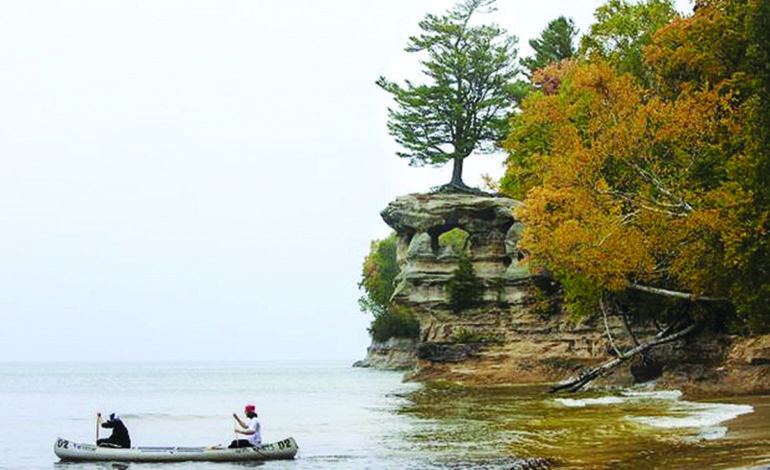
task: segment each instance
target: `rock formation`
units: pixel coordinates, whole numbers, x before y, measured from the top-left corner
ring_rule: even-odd
[[[395,230],[399,240],[398,259],[401,270],[394,299],[401,305],[418,307],[417,312],[432,307],[439,309],[446,306],[446,284],[455,272],[460,254],[454,244],[442,244],[438,241],[442,235],[453,230],[460,230],[467,238],[465,250],[473,265],[477,275],[486,285],[484,301],[502,303],[517,302],[524,291],[521,287],[521,279],[530,277],[527,269],[519,266],[519,262],[522,257],[517,248],[519,224],[514,223],[513,211],[518,202],[508,198],[453,194],[414,194],[400,197],[381,212],[384,221]]]
[[[358,365],[408,364],[409,348],[416,346],[416,363],[408,377],[414,380],[444,379],[473,385],[555,382],[586,368],[598,365],[612,358],[616,348],[631,348],[633,343],[625,324],[616,317],[578,322],[571,319],[556,305],[544,309],[543,294],[551,283],[547,278],[530,273],[518,246],[521,225],[512,214],[519,202],[503,197],[456,194],[412,194],[396,198],[380,214],[398,235],[398,260],[401,270],[393,300],[398,306],[414,313],[420,322],[420,339],[412,346],[373,345],[366,360]],[[655,350],[644,360],[631,361],[596,384],[627,385],[656,378],[660,386],[675,386],[692,395],[721,395],[733,393],[754,393],[770,390],[770,337],[747,339],[716,335],[684,339]],[[458,313],[449,308],[447,284],[456,271],[460,254],[469,258],[484,287],[482,302]],[[451,242],[442,242],[442,235],[459,230],[465,240],[462,246]],[[654,334],[653,326],[634,325],[635,335]]]
[[[514,383],[552,381],[577,368],[592,365],[608,357],[609,344],[601,329],[566,321],[561,315],[543,317],[538,310],[535,285],[543,280],[529,271],[517,246],[521,227],[512,214],[518,202],[509,198],[454,194],[413,194],[397,198],[382,211],[381,216],[396,232],[399,240],[398,259],[401,270],[393,300],[399,306],[410,309],[419,319],[421,334],[417,349],[418,363],[410,377],[417,380],[436,378],[450,379],[465,383]],[[463,252],[470,260],[485,289],[481,303],[476,307],[456,313],[449,308],[447,286],[457,267],[460,254],[455,244],[441,244],[440,237],[456,228],[468,236]],[[620,323],[615,320],[610,327],[617,337],[624,336]]]
[[[412,369],[416,366],[417,360],[416,356],[417,346],[417,340],[409,338],[391,338],[385,342],[373,342],[367,350],[367,354],[366,358],[353,364],[353,367],[357,367],[366,368],[370,367],[385,370],[401,370]]]

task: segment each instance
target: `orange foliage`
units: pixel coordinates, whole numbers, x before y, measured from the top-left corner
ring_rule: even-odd
[[[503,145],[509,153],[507,172],[500,185],[502,190],[525,201],[516,214],[526,225],[521,243],[535,262],[557,274],[581,274],[604,290],[616,291],[639,282],[711,296],[728,296],[735,290],[730,267],[739,262],[747,240],[756,238],[756,230],[766,230],[768,214],[760,225],[742,216],[755,200],[739,175],[749,172],[756,157],[746,156],[752,139],[750,121],[756,101],[752,96],[754,83],[742,67],[740,32],[720,30],[727,23],[725,9],[711,6],[687,19],[676,19],[659,31],[647,51],[646,65],[654,77],[652,88],[643,88],[629,75],[618,75],[612,65],[595,60],[588,62],[567,61],[542,69],[532,79],[538,89],[522,103],[522,113],[513,118],[511,133]]]

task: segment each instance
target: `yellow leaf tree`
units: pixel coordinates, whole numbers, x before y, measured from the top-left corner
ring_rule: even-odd
[[[525,201],[518,214],[526,226],[521,243],[534,261],[564,283],[567,297],[574,300],[591,293],[583,306],[594,307],[608,295],[623,295],[632,289],[690,299],[713,300],[719,314],[736,326],[756,331],[767,329],[770,317],[770,258],[767,235],[770,224],[767,112],[768,2],[729,0],[702,1],[691,18],[676,18],[659,30],[645,49],[645,75],[653,78],[646,87],[629,74],[619,74],[617,65],[600,58],[566,61],[543,69],[532,77],[537,90],[522,103],[522,112],[513,118],[512,131],[503,145],[510,155],[501,190]]]

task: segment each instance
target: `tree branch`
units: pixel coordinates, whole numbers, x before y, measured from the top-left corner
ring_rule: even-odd
[[[620,311],[620,315],[626,332],[632,340],[635,346],[639,346],[639,342],[634,334],[631,329],[628,320],[626,313],[623,308],[619,306],[615,302],[615,308]],[[660,328],[657,329],[660,331]]]
[[[579,390],[595,379],[603,376],[637,354],[643,353],[655,346],[678,340],[693,331],[698,324],[693,323],[683,329],[675,333],[665,336],[658,335],[649,341],[644,343],[617,357],[599,366],[582,373],[577,376],[562,382],[551,388],[550,392],[553,393],[565,390],[571,392],[575,392]]]
[[[701,301],[718,302],[729,301],[729,299],[724,297],[720,297],[698,296],[694,294],[685,292],[675,291],[665,289],[646,286],[633,283],[628,286],[632,289],[654,294],[683,299],[694,301]]]
[[[607,319],[606,306],[604,299],[602,298],[600,301],[600,309],[602,313],[603,318],[606,332],[612,347],[618,356],[622,356],[622,354],[619,350],[615,344],[614,339],[609,328]]]

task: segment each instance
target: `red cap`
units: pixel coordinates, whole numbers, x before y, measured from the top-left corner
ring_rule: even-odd
[[[253,404],[247,404],[245,407],[245,413],[255,413],[255,405]]]

